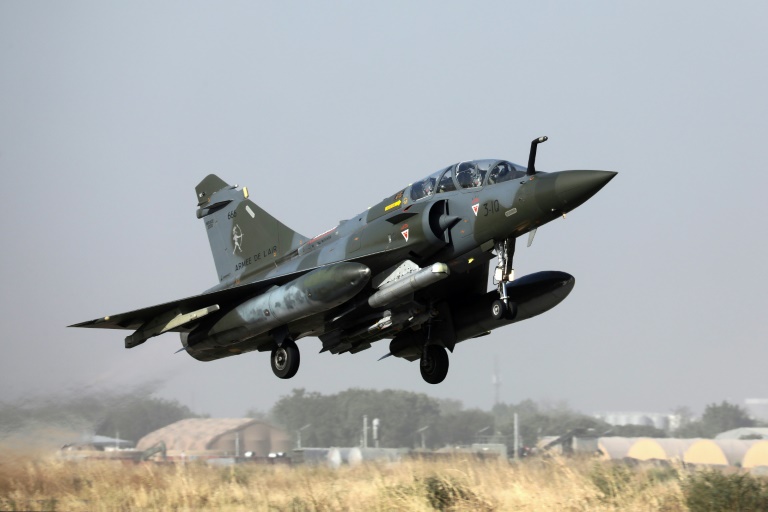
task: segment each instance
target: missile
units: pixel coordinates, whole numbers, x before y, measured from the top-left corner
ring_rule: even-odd
[[[286,284],[274,288],[235,307],[219,319],[206,334],[207,341],[236,341],[249,337],[257,336],[297,320],[319,313],[325,312],[350,300],[364,288],[370,279],[371,273],[369,268],[363,264],[351,262],[342,262],[316,269]]]
[[[382,307],[408,295],[413,292],[433,284],[449,276],[450,272],[448,266],[444,263],[436,263],[428,267],[417,271],[396,280],[383,286],[368,299],[368,303],[370,307],[375,308]]]

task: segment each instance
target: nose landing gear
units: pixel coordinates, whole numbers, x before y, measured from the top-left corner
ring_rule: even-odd
[[[491,311],[492,318],[496,320],[507,319],[514,319],[517,313],[517,305],[508,298],[507,286],[514,278],[514,270],[512,265],[515,249],[515,239],[511,238],[497,243],[495,249],[499,260],[494,275],[494,282],[498,285],[498,289],[500,298],[492,302]]]
[[[509,301],[505,303],[503,299],[498,299],[493,301],[491,308],[491,315],[494,320],[499,320],[506,319],[510,320],[514,319],[517,313],[517,305],[513,302]]]

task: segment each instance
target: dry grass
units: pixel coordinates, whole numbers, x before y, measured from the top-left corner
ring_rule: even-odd
[[[369,464],[332,470],[324,467],[244,465],[224,468],[209,467],[201,464],[173,465],[125,465],[117,462],[97,461],[75,463],[50,459],[0,456],[0,510],[203,510],[324,511],[366,510],[391,511],[471,510],[590,511],[615,510],[686,511],[678,472],[670,470],[632,468],[592,461],[554,459],[524,462],[517,465],[460,458],[447,462],[408,461],[397,464]]]

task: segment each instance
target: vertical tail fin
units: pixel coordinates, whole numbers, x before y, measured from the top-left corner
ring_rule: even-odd
[[[196,188],[198,203],[197,217],[205,220],[205,224],[219,280],[238,277],[246,273],[250,274],[274,265],[276,260],[296,248],[307,239],[289,228],[251,201],[248,197],[247,188],[239,189],[228,184],[212,173],[204,178]]]

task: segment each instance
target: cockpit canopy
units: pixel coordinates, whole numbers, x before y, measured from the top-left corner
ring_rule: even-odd
[[[503,160],[488,159],[462,162],[446,167],[411,185],[411,199],[415,201],[434,194],[462,189],[476,188],[485,185],[492,185],[526,176],[526,168]]]

